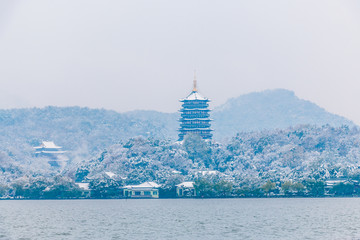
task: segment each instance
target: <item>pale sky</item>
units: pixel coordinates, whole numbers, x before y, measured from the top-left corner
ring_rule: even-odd
[[[155,0],[96,0],[22,1],[0,0],[0,108],[58,106],[82,106],[111,109],[121,112],[138,109],[148,109],[174,113],[180,106],[178,99],[185,97],[191,91],[194,69],[196,69],[200,93],[213,100],[212,107],[218,106],[230,98],[251,92],[277,88],[283,88],[295,91],[296,95],[316,103],[329,111],[346,117],[360,125],[360,1],[335,0],[245,0],[222,1],[202,0],[161,1]]]

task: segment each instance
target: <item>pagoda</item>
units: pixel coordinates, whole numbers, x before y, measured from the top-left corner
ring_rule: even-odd
[[[202,96],[197,90],[197,85],[196,76],[194,76],[193,89],[191,93],[185,98],[180,100],[182,103],[182,108],[180,109],[181,115],[180,120],[179,118],[180,124],[179,135],[179,141],[183,141],[185,134],[191,133],[200,135],[203,139],[207,140],[212,138],[212,129],[210,128],[211,124],[209,104],[210,100]]]

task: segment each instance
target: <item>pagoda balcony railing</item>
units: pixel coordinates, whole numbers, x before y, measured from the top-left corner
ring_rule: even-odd
[[[209,123],[214,120],[212,119],[211,119],[207,117],[205,118],[181,118],[177,121],[182,123],[184,124],[188,124],[192,123],[193,124],[200,124],[198,123],[204,124],[202,123],[206,124]]]
[[[181,116],[181,118],[185,118],[189,119],[194,118],[209,118],[210,116],[210,114],[209,113],[197,114],[190,114],[182,113]]]
[[[209,127],[205,128],[197,128],[193,127],[189,128],[181,127],[177,130],[182,133],[185,132],[191,132],[198,131],[207,132],[209,133],[213,131],[214,130]]]
[[[181,124],[192,125],[199,125],[210,124],[211,120],[209,119],[202,119],[186,120],[188,119],[184,120],[183,118],[182,122],[180,118],[180,120]]]
[[[205,103],[203,104],[183,104],[182,107],[185,108],[189,109],[200,108],[208,108],[209,106],[210,105]]]
[[[183,128],[207,128],[211,127],[211,124],[181,124],[179,125]]]
[[[207,108],[199,108],[189,109],[181,108],[180,111],[181,112],[187,113],[185,112],[192,113],[197,113],[206,112],[210,112],[211,110]]]

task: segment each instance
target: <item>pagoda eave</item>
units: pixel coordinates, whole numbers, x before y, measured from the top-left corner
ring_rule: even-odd
[[[215,131],[213,129],[205,128],[180,128],[178,129],[180,132],[185,131],[194,131],[198,130],[207,131]]]

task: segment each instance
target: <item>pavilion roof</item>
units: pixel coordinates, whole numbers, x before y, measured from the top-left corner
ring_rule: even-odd
[[[33,147],[36,149],[45,148],[58,149],[63,148],[56,145],[55,144],[54,142],[50,141],[42,141],[42,144],[40,146],[36,147]]]

